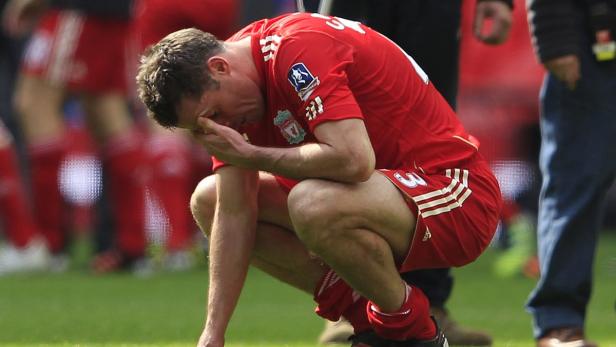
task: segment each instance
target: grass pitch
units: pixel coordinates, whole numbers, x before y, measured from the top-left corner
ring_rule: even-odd
[[[194,346],[200,332],[203,321],[207,282],[207,273],[203,265],[200,269],[184,273],[158,273],[148,278],[136,278],[128,274],[94,276],[78,269],[61,274],[37,274],[0,277],[0,346]],[[251,271],[235,314],[228,330],[227,347],[271,347],[286,346],[303,347],[316,346],[315,340],[322,327],[322,321],[312,313],[313,305],[310,297],[274,280],[259,271]],[[464,268],[455,270],[456,285],[449,306],[455,318],[466,325],[483,329],[492,333],[495,339],[494,347],[533,347],[529,316],[522,308],[527,296],[535,282],[526,278],[498,279],[493,276],[491,266],[498,252],[490,250],[476,262]],[[603,347],[616,347],[616,232],[601,234],[595,269],[595,284],[587,322],[587,334]]]

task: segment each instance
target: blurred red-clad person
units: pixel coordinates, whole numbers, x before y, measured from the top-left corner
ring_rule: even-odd
[[[33,218],[32,212],[26,198],[25,187],[20,175],[16,153],[12,137],[2,122],[0,120],[0,224],[5,233],[7,242],[0,250],[0,275],[16,272],[47,269],[49,264],[49,253],[39,232]]]
[[[144,258],[145,248],[144,217],[145,161],[143,150],[143,136],[135,127],[127,105],[127,87],[130,58],[127,48],[131,26],[131,1],[73,1],[9,0],[4,15],[4,25],[12,35],[24,34],[35,28],[25,53],[15,96],[15,101],[27,144],[31,170],[34,207],[38,224],[52,253],[61,254],[66,246],[65,211],[58,185],[58,172],[67,148],[66,129],[62,109],[65,98],[70,94],[78,97],[84,110],[86,122],[98,145],[109,185],[109,195],[117,238],[114,249],[98,256],[93,263],[94,271],[105,272],[126,265],[132,265]]]

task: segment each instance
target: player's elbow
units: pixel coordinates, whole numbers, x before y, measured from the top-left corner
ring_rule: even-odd
[[[345,164],[345,170],[347,173],[349,181],[356,182],[363,182],[368,180],[374,172],[376,159],[373,151],[361,151],[363,152],[358,152],[348,157],[349,159]]]
[[[374,171],[374,167],[372,166],[371,168],[367,166],[366,167],[362,167],[358,168],[355,171],[350,177],[352,182],[364,182],[368,180],[371,176]]]

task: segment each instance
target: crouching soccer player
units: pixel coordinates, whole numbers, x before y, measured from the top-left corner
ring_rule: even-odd
[[[399,272],[436,267],[462,266],[476,259],[490,242],[498,220],[501,200],[498,184],[478,150],[478,142],[464,130],[456,116],[415,61],[384,36],[356,22],[314,14],[291,14],[253,23],[223,42],[196,29],[186,29],[168,35],[144,55],[138,74],[139,96],[162,126],[188,128],[214,157],[214,175],[203,180],[194,191],[191,203],[192,213],[203,231],[210,236],[210,284],[206,324],[199,341],[200,346],[224,346],[225,331],[241,291],[249,263],[295,287],[314,295],[319,316],[332,320],[346,317],[356,330],[352,346],[447,346],[446,339],[429,314],[429,302],[421,290],[402,281]]]

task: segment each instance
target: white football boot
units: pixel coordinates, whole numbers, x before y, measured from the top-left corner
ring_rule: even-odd
[[[50,253],[44,241],[39,239],[35,239],[23,248],[17,248],[11,245],[8,245],[0,249],[0,275],[12,273],[38,271],[43,271],[48,269],[50,265],[51,257]]]

